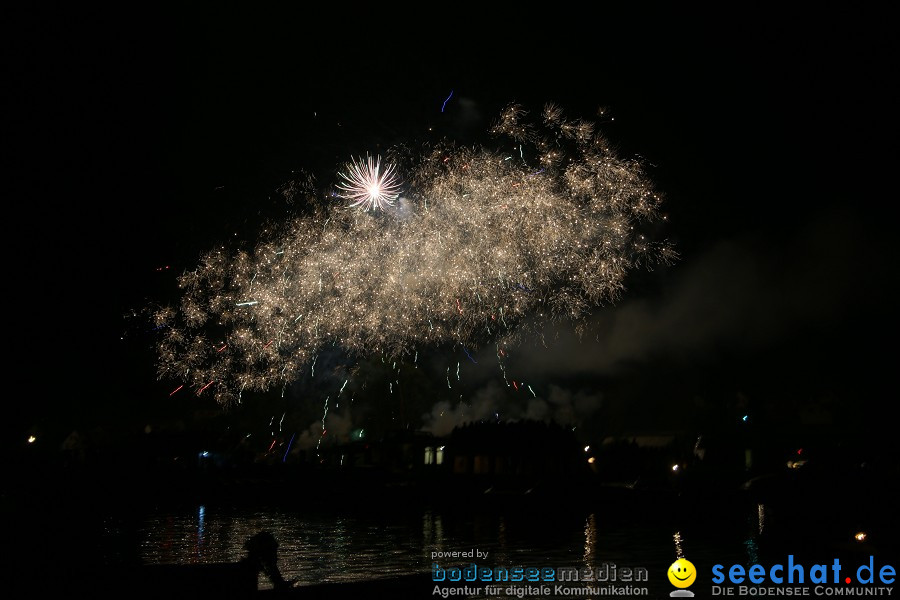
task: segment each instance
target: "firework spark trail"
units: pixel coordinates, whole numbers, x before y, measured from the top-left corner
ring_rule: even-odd
[[[296,431],[291,437],[289,443],[285,452],[282,459],[282,462],[285,463],[287,459],[289,454],[296,435]]]
[[[461,346],[474,353],[486,344],[511,345],[551,322],[568,320],[581,327],[594,309],[619,299],[627,272],[674,259],[675,253],[667,244],[650,242],[640,229],[656,220],[660,197],[636,161],[618,158],[588,122],[566,120],[555,106],[546,108],[541,122],[530,122],[521,108],[513,106],[504,111],[492,131],[514,147],[523,146],[534,163],[503,160],[508,153],[446,144],[431,148],[408,169],[409,192],[400,207],[370,212],[319,202],[311,213],[269,229],[254,250],[229,253],[223,246],[205,255],[196,269],[180,276],[181,304],[155,311],[155,325],[169,325],[159,330],[158,375],[199,387],[215,381],[214,397],[222,404],[234,402],[242,389],[262,391],[297,380],[326,346],[337,346],[352,357],[383,355],[397,360],[427,347]],[[371,194],[353,202],[374,205]],[[391,163],[382,174],[394,173]],[[215,352],[225,343],[228,351]]]
[[[472,362],[476,364],[477,364],[477,361],[476,361],[465,347],[463,347],[463,350],[467,356],[470,360]]]
[[[326,419],[328,414],[329,408],[328,406],[330,397],[329,395],[325,400],[324,405],[324,410],[323,415],[321,421],[321,427],[322,431],[317,444],[317,450],[321,443],[321,438],[325,436],[327,432],[326,425]]]
[[[453,91],[452,89],[450,93],[448,96],[444,101],[441,108],[441,112],[443,113],[447,104],[452,97],[453,95]]]

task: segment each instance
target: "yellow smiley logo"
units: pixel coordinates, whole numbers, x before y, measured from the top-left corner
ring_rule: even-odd
[[[680,558],[673,563],[668,570],[667,575],[672,585],[678,588],[687,588],[696,580],[696,570],[693,564],[684,558]]]

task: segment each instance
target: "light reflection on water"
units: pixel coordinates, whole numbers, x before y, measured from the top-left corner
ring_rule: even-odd
[[[441,544],[443,540],[440,517],[436,519],[427,513],[417,523],[406,520],[385,523],[356,517],[319,515],[303,515],[275,510],[241,510],[200,506],[192,511],[174,512],[146,516],[137,532],[139,543],[138,556],[144,564],[195,564],[239,561],[246,553],[242,545],[252,535],[263,530],[271,531],[279,542],[279,566],[287,579],[297,578],[300,583],[338,582],[421,572],[429,567],[425,548]]]
[[[676,556],[671,529],[603,512],[551,517],[545,514],[520,515],[445,513],[417,508],[404,513],[360,514],[301,513],[277,508],[252,509],[239,507],[198,505],[191,508],[157,511],[138,518],[135,533],[138,557],[145,564],[189,564],[233,562],[245,557],[244,542],[260,530],[270,530],[279,542],[279,565],[285,578],[298,580],[298,585],[362,580],[430,572],[433,552],[477,550],[488,553],[487,558],[473,560],[483,566],[591,567],[606,561],[628,566],[643,566],[662,573]],[[693,544],[686,542],[688,556],[696,563],[714,559],[718,562],[732,551],[717,544]],[[466,566],[472,559],[436,559],[443,566]],[[746,552],[743,541],[735,539],[736,560],[741,563],[739,553]],[[112,539],[120,532],[111,524],[105,533]],[[268,581],[260,577],[260,588],[268,587]]]

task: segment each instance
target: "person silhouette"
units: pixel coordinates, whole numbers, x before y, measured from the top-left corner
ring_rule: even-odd
[[[253,568],[256,573],[261,572],[265,574],[276,590],[289,589],[295,584],[296,578],[289,581],[284,579],[277,565],[277,555],[278,543],[273,534],[267,531],[261,531],[248,539],[244,546],[248,553],[242,562]]]

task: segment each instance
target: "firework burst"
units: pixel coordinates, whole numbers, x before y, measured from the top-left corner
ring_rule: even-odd
[[[394,218],[375,218],[367,211],[348,211],[308,198],[319,210],[272,228],[254,249],[231,254],[221,247],[205,256],[197,268],[180,276],[181,304],[155,311],[155,322],[160,332],[158,370],[160,377],[176,379],[198,393],[212,394],[223,404],[238,400],[243,390],[262,391],[298,380],[324,348],[337,347],[352,356],[380,355],[401,359],[429,347],[454,345],[472,353],[487,345],[502,347],[544,327],[545,323],[566,320],[581,327],[594,309],[620,298],[626,275],[633,269],[671,261],[676,256],[670,245],[650,238],[661,200],[638,161],[620,158],[590,123],[566,120],[560,109],[551,106],[536,123],[520,107],[510,107],[492,129],[502,142],[496,150],[447,144],[432,146],[408,167],[408,210]],[[396,200],[399,184],[392,164],[382,171],[380,158],[351,163],[338,189],[355,206],[375,210]]]
[[[364,210],[381,210],[393,205],[399,195],[400,183],[393,164],[387,163],[382,173],[381,156],[374,158],[368,155],[365,163],[361,158],[352,160],[346,166],[346,170],[338,174],[342,181],[337,186],[339,196],[350,201],[350,208],[360,208]]]

